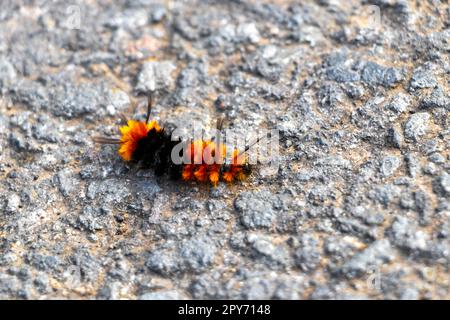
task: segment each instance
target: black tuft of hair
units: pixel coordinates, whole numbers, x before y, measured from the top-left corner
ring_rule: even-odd
[[[155,173],[158,177],[167,173],[174,180],[181,178],[182,170],[182,164],[174,164],[171,159],[171,153],[173,148],[181,141],[180,139],[173,141],[171,139],[171,135],[163,130],[159,131],[153,129],[148,132],[146,137],[139,140],[137,147],[133,154],[133,161],[138,162],[145,168],[154,168]]]

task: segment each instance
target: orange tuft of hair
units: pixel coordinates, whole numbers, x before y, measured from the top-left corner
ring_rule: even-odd
[[[139,140],[146,137],[149,131],[153,129],[157,131],[162,131],[155,119],[148,123],[140,121],[132,120],[128,120],[127,125],[120,127],[120,131],[122,135],[120,141],[119,155],[121,156],[123,160],[128,161],[132,160],[133,154],[137,147]]]
[[[202,182],[208,181],[215,186],[218,184],[220,176],[220,167],[226,155],[226,148],[224,144],[221,144],[220,147],[212,141],[197,140],[191,143],[187,150],[187,159],[190,159],[191,163],[183,166],[182,177],[184,181],[194,180]]]
[[[231,161],[230,167],[228,171],[222,173],[222,179],[227,182],[231,183],[235,180],[242,180],[246,178],[246,174],[244,172],[243,166],[244,166],[247,160],[245,155],[244,154],[240,154],[238,150],[236,148],[233,152],[232,163]]]

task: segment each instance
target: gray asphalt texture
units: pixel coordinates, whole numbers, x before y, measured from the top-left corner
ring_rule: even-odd
[[[0,298],[5,299],[434,299],[450,299],[450,145],[449,132],[450,92],[450,7],[447,1],[414,1],[392,0],[356,1],[190,1],[111,0],[73,1],[1,1],[0,25]],[[265,175],[261,166],[248,180],[231,185],[221,183],[217,188],[156,177],[151,170],[138,170],[121,161],[114,146],[98,146],[91,141],[94,135],[118,136],[119,113],[143,120],[146,108],[132,108],[129,99],[153,90],[158,94],[152,116],[166,126],[213,128],[218,117],[226,117],[226,127],[241,133],[263,129],[277,129],[280,133],[280,168],[274,175]]]

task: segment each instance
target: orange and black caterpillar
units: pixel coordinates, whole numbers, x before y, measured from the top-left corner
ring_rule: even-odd
[[[244,179],[252,172],[246,156],[247,148],[242,152],[234,149],[231,161],[225,162],[226,148],[224,144],[218,144],[211,140],[181,141],[181,137],[173,142],[171,133],[167,132],[154,120],[150,120],[150,114],[152,106],[152,97],[149,95],[147,106],[147,115],[145,121],[129,120],[123,117],[127,125],[120,127],[121,139],[102,137],[95,137],[94,141],[98,143],[119,145],[118,153],[124,161],[138,163],[144,168],[153,168],[157,176],[167,174],[173,179],[180,179],[187,181],[210,182],[214,187],[220,181],[231,182]],[[187,164],[175,164],[171,158],[172,149],[180,143],[184,143],[186,152],[185,158],[190,159]],[[222,122],[218,122],[218,129],[221,129]]]

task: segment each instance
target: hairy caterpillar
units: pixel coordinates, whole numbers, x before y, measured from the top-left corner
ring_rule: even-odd
[[[179,138],[174,141],[171,134],[158,124],[156,120],[150,120],[150,116],[153,100],[149,95],[147,106],[147,115],[145,121],[129,120],[123,117],[126,124],[120,127],[121,138],[94,137],[94,142],[105,144],[115,144],[119,146],[118,153],[125,162],[139,163],[144,168],[153,168],[157,176],[167,174],[173,179],[180,179],[187,181],[207,182],[216,187],[220,180],[229,183],[239,180],[243,180],[251,174],[251,167],[245,154],[251,147],[247,147],[242,151],[234,150],[230,161],[226,162],[226,146],[212,140],[205,140],[183,141]],[[171,158],[173,148],[180,143],[183,144],[183,148],[186,152],[183,156],[187,161],[180,164],[174,163]],[[218,129],[221,130],[223,121],[218,121]]]

